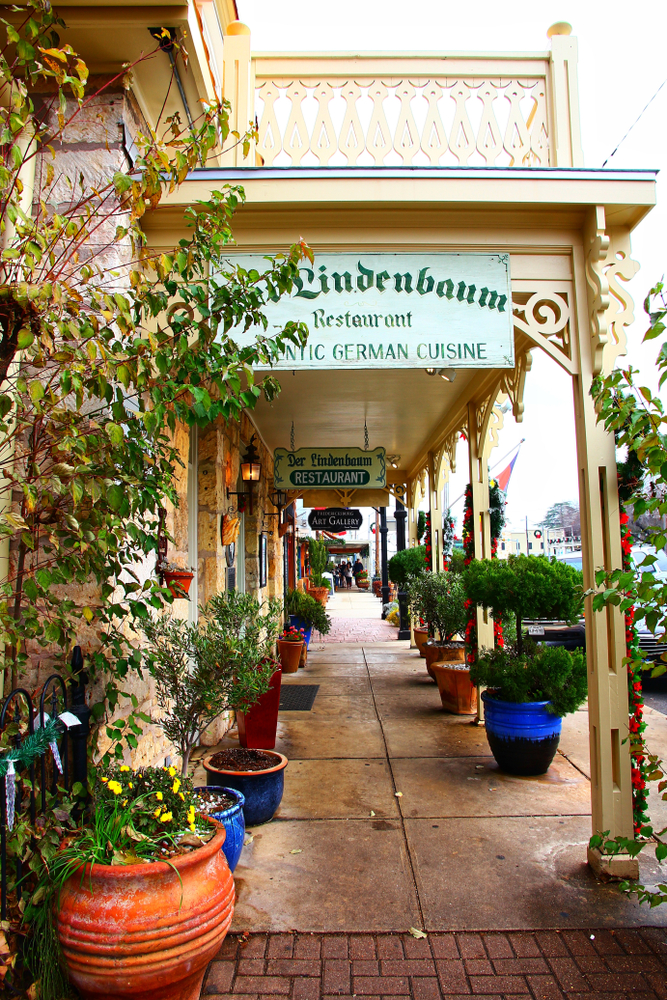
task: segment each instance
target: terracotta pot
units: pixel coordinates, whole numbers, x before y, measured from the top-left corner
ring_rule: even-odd
[[[328,587],[309,587],[308,591],[309,595],[319,602],[322,606],[326,606],[330,592]]]
[[[165,571],[164,576],[166,585],[172,594],[174,598],[182,598],[188,594],[195,573],[188,571]]]
[[[378,598],[382,597],[381,596],[381,591],[382,585],[381,581],[374,580],[372,583],[372,587],[374,595]]]
[[[428,639],[428,630],[424,628],[414,628],[414,639],[421,658],[425,658],[426,655],[424,649],[425,644]]]
[[[438,662],[465,662],[465,652],[463,644],[459,647],[448,648],[437,644],[431,640],[424,645],[424,649],[427,671],[433,680],[437,680],[432,668],[433,663]]]
[[[465,664],[464,650],[444,651],[462,654],[459,660],[455,664],[450,660],[451,665],[441,660],[432,663],[431,667],[438,687],[443,708],[447,711],[454,714],[477,714],[477,690],[470,680],[470,672]]]
[[[57,933],[70,980],[85,1000],[197,1000],[207,965],[218,952],[233,918],[234,883],[222,850],[226,832],[219,822],[208,820],[217,828],[214,836],[205,846],[172,860],[173,868],[164,862],[111,866],[95,864],[73,874],[63,886],[56,915]]]
[[[278,652],[283,673],[294,673],[298,671],[302,648],[305,644],[303,641],[299,642],[295,642],[284,640],[278,640]]]
[[[237,711],[236,716],[240,744],[243,748],[271,750],[275,747],[280,697],[282,670],[278,669],[272,676],[268,691],[259,698],[258,702],[245,712]]]

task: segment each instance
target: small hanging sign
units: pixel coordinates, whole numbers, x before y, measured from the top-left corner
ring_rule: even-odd
[[[386,484],[386,453],[384,447],[366,451],[359,448],[324,448],[302,448],[295,451],[279,448],[274,451],[274,488],[279,489],[337,489],[349,491],[355,489],[383,489]]]
[[[321,510],[313,509],[308,516],[308,523],[311,529],[328,531],[334,533],[350,530],[358,530],[363,525],[363,516],[359,510],[340,508],[328,508]]]

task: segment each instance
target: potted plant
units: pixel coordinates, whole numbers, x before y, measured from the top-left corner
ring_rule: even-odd
[[[382,583],[380,575],[374,575],[372,579],[372,591],[375,597],[381,598],[381,593]]]
[[[309,646],[313,628],[323,635],[329,633],[331,626],[331,619],[326,613],[322,605],[311,596],[298,589],[287,591],[286,600],[286,609],[291,625],[303,631],[306,646]]]
[[[245,798],[238,790],[221,786],[196,786],[194,790],[196,794],[195,801],[197,812],[210,817],[223,825],[226,834],[222,849],[231,872],[233,873],[240,857],[244,843],[245,835],[245,824],[243,812]]]
[[[221,849],[225,838],[224,826],[211,819],[197,815],[191,780],[178,777],[177,768],[148,768],[135,771],[124,765],[100,774],[80,825],[54,857],[45,878],[42,903],[43,961],[55,953],[48,936],[52,918],[66,975],[85,1000],[157,995],[168,1000],[187,1000],[198,995],[208,963],[217,954],[231,922],[235,895],[231,873]]]
[[[524,641],[523,651],[520,655],[515,647],[509,647],[483,652],[469,670],[474,683],[488,688],[482,693],[485,709],[485,725],[490,748],[499,766],[510,773],[522,775],[538,775],[547,772],[558,747],[563,716],[576,710],[587,698],[587,681],[585,656],[582,650],[569,651],[560,646],[537,645],[528,639]]]
[[[284,772],[289,760],[277,751],[248,750],[240,748],[230,748],[218,752],[205,759],[203,763],[207,774],[207,785],[212,786],[224,786],[234,788],[241,792],[245,798],[244,811],[245,824],[248,827],[268,822],[274,815],[280,804],[284,789]]]
[[[279,638],[277,644],[279,657],[283,673],[294,673],[298,671],[299,664],[303,648],[305,647],[305,643],[303,631],[290,625],[285,628]]]
[[[389,560],[388,567],[389,580],[397,589],[396,594],[389,593],[389,600],[398,599],[401,620],[399,626],[405,636],[410,626],[409,617],[409,601],[408,590],[411,582],[423,575],[426,569],[426,550],[424,546],[417,546],[399,551]]]
[[[310,590],[311,596],[325,606],[330,595],[329,585],[325,583],[324,574],[329,561],[328,549],[324,543],[314,538],[308,538],[310,577]]]
[[[267,693],[276,673],[276,665],[272,654],[276,638],[281,628],[282,602],[276,599],[262,604],[252,595],[230,591],[215,595],[204,607],[196,625],[184,620],[164,617],[149,619],[142,627],[148,641],[148,666],[156,685],[156,701],[162,712],[159,723],[165,734],[180,750],[182,775],[186,775],[192,750],[198,743],[204,730],[225,711],[234,710],[245,712]],[[274,718],[277,725],[277,704]]]
[[[475,604],[490,608],[497,619],[510,611],[516,616],[516,647],[481,652],[471,671],[473,681],[490,689],[483,694],[487,734],[492,751],[500,766],[512,773],[541,774],[548,769],[559,742],[562,715],[575,710],[586,697],[585,661],[582,651],[537,645],[523,634],[522,619],[548,618],[576,622],[580,616],[583,602],[582,574],[566,564],[540,556],[522,556],[502,560],[473,561],[463,575],[467,596]]]
[[[189,590],[194,576],[194,570],[187,570],[170,563],[163,567],[160,567],[159,572],[163,575],[165,584],[174,598],[183,598],[188,599]]]
[[[368,574],[366,570],[362,570],[356,577],[356,584],[359,589],[366,590],[369,588],[369,581]]]

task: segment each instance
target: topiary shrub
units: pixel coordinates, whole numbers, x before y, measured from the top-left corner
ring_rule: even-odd
[[[583,577],[581,573],[565,563],[542,556],[529,556],[521,555],[502,560],[498,559],[473,561],[462,576],[467,597],[474,604],[491,609],[497,617],[511,611],[516,616],[517,648],[519,655],[523,652],[522,620],[536,618],[558,619],[573,623],[580,617],[583,605]]]
[[[414,577],[425,571],[426,565],[426,550],[424,546],[407,548],[396,553],[388,562],[388,572],[390,581],[398,585],[400,590],[404,590],[410,577]]]
[[[426,623],[430,636],[437,638],[442,645],[450,642],[456,634],[464,635],[467,622],[466,597],[461,576],[448,572],[426,573],[413,579],[409,585],[409,606],[413,618]]]

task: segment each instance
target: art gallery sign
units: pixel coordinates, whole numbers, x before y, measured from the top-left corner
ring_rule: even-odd
[[[334,508],[312,510],[308,517],[308,523],[311,529],[328,531],[335,533],[361,529],[363,522],[363,516],[360,511],[356,509]]]
[[[514,368],[514,347],[508,253],[354,253],[317,254],[313,265],[301,266],[293,294],[268,303],[265,309],[271,333],[280,330],[289,320],[306,323],[311,333],[304,348],[288,345],[272,366],[278,369],[335,369],[451,367],[460,368]],[[261,254],[240,254],[232,259],[242,267],[260,272],[268,263]]]
[[[338,489],[343,490],[366,489],[383,489],[386,484],[386,457],[384,447],[367,451],[357,448],[304,448],[291,452],[283,448],[274,450],[274,489],[292,490],[297,489]]]

